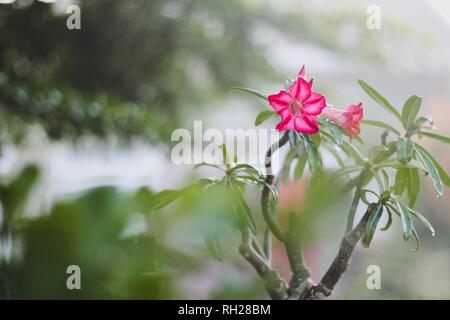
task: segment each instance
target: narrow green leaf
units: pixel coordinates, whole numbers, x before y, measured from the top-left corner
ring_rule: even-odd
[[[399,168],[396,173],[394,188],[393,193],[398,195],[401,196],[406,188],[408,183],[409,178],[408,169],[406,168]]]
[[[261,93],[255,90],[243,87],[233,87],[232,86],[231,91],[236,91],[246,93],[260,98],[266,101],[267,101],[267,97]]]
[[[344,135],[343,131],[336,125],[330,121],[329,121],[326,119],[319,119],[319,123],[327,128],[330,132],[337,144],[339,145],[342,143]]]
[[[420,249],[420,240],[418,235],[415,229],[413,227],[412,233],[416,241],[416,248],[411,251],[416,252]]]
[[[433,237],[435,234],[435,230],[431,223],[421,214],[418,212],[410,208],[408,208],[412,215],[423,223],[430,231]]]
[[[277,116],[277,114],[275,111],[269,110],[262,110],[257,116],[255,122],[255,126],[258,126],[264,122],[272,117]]]
[[[342,168],[338,170],[332,175],[331,180],[334,180],[343,175],[345,175],[358,171],[363,170],[365,167],[361,165],[356,164],[354,165],[350,165]]]
[[[212,235],[213,236],[209,236],[205,237],[205,241],[207,248],[214,258],[220,261],[222,261],[224,257],[222,248],[219,241],[217,237]]]
[[[406,163],[410,161],[413,158],[414,154],[414,143],[409,139],[403,137],[399,137],[397,145],[397,157],[398,161]]]
[[[401,116],[399,112],[388,102],[388,100],[379,93],[373,88],[365,82],[362,80],[358,80],[358,82],[365,92],[373,99],[379,104],[382,106],[394,115],[397,119],[401,121]]]
[[[296,180],[300,180],[302,178],[307,161],[307,156],[306,154],[302,154],[298,159],[296,166],[294,170],[294,176]]]
[[[450,187],[450,178],[446,171],[440,164],[432,155],[432,154],[423,147],[417,144],[415,144],[415,147],[419,149],[429,157],[433,163],[437,170],[444,184]]]
[[[413,208],[416,202],[420,189],[420,178],[419,169],[413,168],[409,169],[407,169],[408,171],[409,177],[407,187],[408,194],[409,200],[409,207]]]
[[[392,126],[380,121],[368,120],[363,120],[365,119],[361,120],[361,123],[368,125],[379,127],[389,131],[393,132],[398,135],[400,135],[400,132]]]
[[[413,226],[411,214],[409,213],[409,209],[404,203],[399,200],[395,200],[396,203],[399,210],[399,211],[401,218],[403,230],[403,236],[405,241],[409,239],[412,233]]]
[[[378,155],[382,153],[384,153],[388,151],[388,149],[386,146],[382,145],[374,145],[369,151],[369,160],[373,163],[377,156]]]
[[[385,226],[380,229],[382,231],[387,231],[390,227],[391,226],[393,221],[391,209],[390,208],[386,206],[386,208],[388,215],[388,221],[386,222]]]
[[[429,126],[433,126],[434,123],[432,119],[421,116],[420,118],[419,116],[415,122],[414,126],[417,128],[419,128],[423,125],[428,122],[431,125]]]
[[[367,248],[369,247],[372,240],[378,224],[383,212],[383,207],[380,202],[372,214],[370,216],[365,228],[365,231],[361,242],[363,246]]]
[[[243,219],[247,225],[254,234],[256,234],[256,224],[251,211],[248,205],[241,192],[234,187],[233,188],[233,184],[230,185],[233,189],[233,195],[236,207],[237,212]]]
[[[435,188],[438,198],[442,197],[443,193],[443,187],[441,178],[437,169],[434,163],[428,155],[419,148],[415,148],[416,153],[425,166],[427,168],[432,180],[434,188]]]
[[[179,198],[181,196],[182,192],[181,190],[164,190],[151,196],[151,201],[152,205],[149,209],[155,210],[160,209],[168,205]]]
[[[416,95],[413,95],[406,101],[403,107],[402,112],[402,123],[405,130],[409,130],[413,125],[419,111],[422,102],[422,98]]]
[[[447,143],[450,143],[450,137],[445,136],[429,132],[421,131],[420,130],[419,134],[422,135],[426,136],[439,141]]]
[[[386,190],[386,188],[383,183],[382,179],[380,178],[378,174],[375,170],[371,168],[370,170],[375,178],[376,181],[378,186],[380,195]]]
[[[308,163],[311,174],[312,175],[311,182],[313,184],[317,181],[321,174],[322,166],[322,161],[319,153],[316,146],[308,135],[301,135],[305,148],[307,156]]]
[[[349,156],[355,160],[357,164],[361,164],[362,166],[365,162],[365,159],[361,153],[353,146],[345,141],[343,141],[341,145],[343,150],[347,153],[348,157]]]

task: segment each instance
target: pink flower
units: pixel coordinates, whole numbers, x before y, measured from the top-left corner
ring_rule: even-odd
[[[281,116],[282,120],[276,127],[278,131],[291,130],[295,130],[298,132],[312,134],[316,133],[319,129],[317,122],[317,117],[322,111],[326,105],[325,97],[312,91],[313,80],[311,79],[308,83],[305,79],[305,70],[303,66],[296,80],[289,86],[289,92],[282,90],[277,94],[271,95],[268,97],[268,101],[272,108]]]
[[[363,112],[362,103],[360,103],[356,105],[351,105],[347,106],[345,110],[343,110],[332,108],[325,108],[322,113],[325,118],[335,123],[340,126],[349,133],[350,141],[360,133],[360,122],[363,117]]]

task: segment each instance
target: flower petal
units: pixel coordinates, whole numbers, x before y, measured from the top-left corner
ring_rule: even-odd
[[[326,106],[326,101],[324,96],[320,94],[313,92],[312,91],[310,96],[307,100],[303,102],[304,108],[304,112],[305,112],[311,115],[317,115],[321,113],[322,111]]]
[[[305,68],[305,66],[303,65],[299,72],[298,76],[302,78],[305,78],[306,73]]]
[[[268,101],[270,105],[277,113],[282,110],[286,109],[289,105],[292,99],[292,97],[285,91],[281,90],[278,94],[275,94],[268,96]]]
[[[281,131],[290,130],[294,130],[294,116],[289,112],[283,112],[282,120],[276,127],[277,130]]]
[[[293,82],[289,88],[290,93],[291,97],[302,102],[309,98],[309,97],[311,93],[311,84],[309,84],[306,80],[299,76],[296,81]]]
[[[311,134],[318,132],[319,128],[318,129],[317,123],[315,117],[309,117],[305,115],[301,116],[295,117],[294,122],[295,129],[297,132]]]

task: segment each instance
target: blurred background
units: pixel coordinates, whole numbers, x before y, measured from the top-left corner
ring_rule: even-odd
[[[423,96],[422,115],[431,117],[442,134],[450,135],[450,4],[444,0],[359,1],[241,0],[216,1],[194,0],[85,0],[38,1],[28,0],[0,0],[0,265],[0,298],[207,299],[245,299],[268,298],[257,275],[238,254],[238,233],[219,227],[225,253],[223,262],[216,261],[208,252],[199,231],[222,222],[181,202],[149,214],[145,205],[154,192],[182,187],[201,176],[218,175],[217,171],[205,169],[192,173],[192,166],[171,164],[171,132],[177,128],[192,129],[194,120],[202,120],[204,128],[253,128],[255,117],[265,106],[263,101],[230,92],[231,86],[247,86],[265,93],[278,92],[287,76],[294,77],[305,64],[308,78],[312,76],[317,91],[326,94],[328,102],[339,108],[362,100],[366,119],[381,120],[398,127],[396,120],[367,97],[356,83],[362,78],[382,93],[399,109],[412,93]],[[450,196],[447,188],[442,199],[436,200],[430,181],[424,181],[417,207],[435,225],[436,237],[418,227],[422,248],[415,254],[413,241],[403,242],[398,222],[388,232],[377,232],[370,249],[357,248],[351,266],[331,297],[338,299],[450,299]],[[334,256],[345,228],[346,211],[351,199],[343,198],[342,204],[316,220],[305,254],[314,280],[318,281]],[[303,206],[308,175],[299,182],[288,182],[281,187],[280,220],[289,211]],[[448,171],[450,167],[450,153],[447,146],[424,138],[422,144],[432,151]],[[82,290],[66,290],[67,265],[80,265]],[[366,283],[368,265],[379,265],[382,273],[381,290],[367,290]],[[73,3],[81,7],[81,30],[70,30],[66,27],[67,7]],[[365,24],[369,16],[366,10],[371,4],[380,7],[381,29],[370,30]],[[364,153],[371,144],[379,143],[380,129],[363,126]],[[274,263],[287,278],[289,269],[281,247],[274,243]],[[258,193],[250,191],[247,198],[255,212],[259,211]],[[322,155],[330,171],[336,165],[325,151]],[[276,119],[264,123],[264,128],[274,128]]]

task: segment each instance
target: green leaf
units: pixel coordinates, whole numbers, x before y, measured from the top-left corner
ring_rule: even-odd
[[[415,147],[415,150],[417,154],[420,159],[424,164],[428,171],[433,183],[433,185],[436,191],[438,198],[442,197],[443,193],[443,187],[441,178],[437,169],[434,163],[428,155],[420,148]]]
[[[396,173],[394,188],[393,193],[398,195],[401,196],[406,188],[408,183],[409,177],[408,169],[406,168],[399,168]]]
[[[394,132],[395,134],[400,135],[400,132],[392,126],[380,121],[368,120],[361,120],[360,122],[364,124],[378,127],[382,128],[388,131]]]
[[[294,170],[294,176],[296,180],[300,180],[302,178],[307,161],[307,156],[306,154],[302,154],[298,159],[296,166]]]
[[[430,231],[433,237],[435,234],[435,230],[431,223],[421,214],[418,212],[410,208],[408,208],[412,215],[424,224]]]
[[[387,231],[390,227],[391,226],[393,221],[391,209],[390,208],[386,206],[386,208],[388,215],[388,221],[386,222],[385,226],[380,229],[382,231]]]
[[[386,190],[387,186],[384,185],[382,180],[379,176],[377,172],[372,168],[370,168],[370,170],[375,178],[376,181],[378,186],[380,195]]]
[[[340,145],[342,144],[344,134],[340,127],[339,127],[330,121],[326,119],[318,119],[320,124],[326,127],[330,132],[337,144]]]
[[[403,236],[405,241],[409,239],[412,233],[413,226],[411,214],[409,213],[409,209],[404,203],[399,200],[394,200],[397,205],[401,218],[403,230]]]
[[[414,126],[417,128],[419,128],[423,125],[428,122],[432,127],[434,123],[432,119],[421,116],[420,118],[419,116],[415,122]]]
[[[322,166],[322,161],[319,153],[316,146],[308,135],[300,135],[301,139],[302,138],[307,156],[308,163],[311,174],[312,175],[311,182],[313,184],[317,181],[321,174]]]
[[[397,145],[397,157],[398,161],[406,163],[410,161],[413,158],[414,154],[414,143],[410,140],[406,138],[402,137],[399,137]]]
[[[343,175],[345,175],[358,171],[363,170],[365,167],[361,165],[356,164],[354,165],[350,165],[342,168],[338,170],[332,175],[331,180],[334,180]]]
[[[358,82],[365,92],[373,99],[379,104],[382,106],[394,115],[397,119],[401,121],[401,116],[399,112],[388,102],[388,100],[379,93],[373,88],[365,82],[362,80],[358,80]]]
[[[382,145],[374,145],[369,151],[369,159],[372,164],[376,158],[379,154],[387,152],[389,150],[386,146]]]
[[[365,159],[361,153],[353,146],[345,141],[343,141],[341,145],[342,149],[347,153],[347,155],[355,160],[357,164],[361,164],[362,166],[365,162]]]
[[[424,153],[431,159],[439,174],[444,184],[450,187],[450,178],[446,171],[445,170],[436,159],[432,156],[430,152],[428,151],[423,147],[417,144],[415,144],[415,147],[419,149]]]
[[[253,233],[256,234],[256,224],[251,211],[241,192],[234,187],[232,183],[230,185],[232,189],[232,191],[237,213],[243,220]]]
[[[224,257],[222,248],[219,241],[217,237],[213,235],[205,237],[205,241],[207,248],[214,258],[220,261],[222,261]]]
[[[364,234],[361,242],[363,246],[367,248],[369,247],[372,240],[378,224],[383,212],[383,207],[380,202],[374,211],[369,217],[369,219],[366,225]]]
[[[267,120],[272,117],[277,116],[277,114],[275,111],[269,110],[262,110],[257,116],[255,122],[255,126],[258,126]]]
[[[182,194],[182,190],[165,190],[151,196],[151,201],[152,205],[149,209],[153,210],[157,210],[162,208],[168,205],[179,198]]]
[[[199,163],[194,165],[194,169],[196,169],[200,167],[206,166],[215,168],[222,171],[226,171],[223,168],[218,165],[202,162],[203,163]]]
[[[415,204],[420,190],[420,180],[419,169],[413,168],[409,169],[407,169],[408,171],[409,177],[408,181],[407,188],[409,199],[409,207],[413,208]]]
[[[233,87],[232,86],[231,91],[236,91],[246,93],[260,98],[266,101],[267,101],[267,97],[261,93],[255,90],[243,87]]]
[[[426,136],[439,141],[447,143],[450,143],[450,137],[445,136],[433,133],[422,131],[420,131],[419,134],[422,135]]]
[[[402,123],[405,130],[409,130],[413,125],[419,111],[422,102],[422,98],[420,97],[421,96],[413,95],[406,101],[403,107],[402,112]]]

